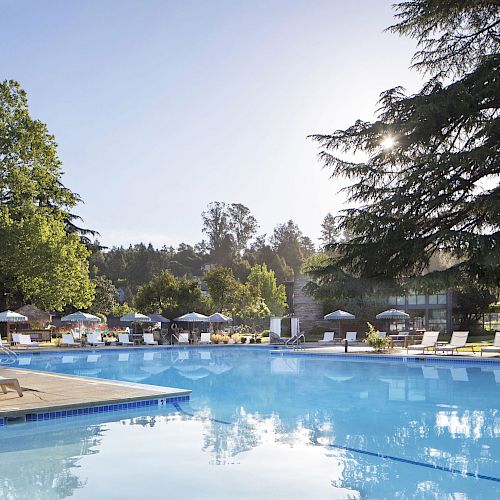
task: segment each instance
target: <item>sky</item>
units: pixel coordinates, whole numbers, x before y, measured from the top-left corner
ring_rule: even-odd
[[[259,234],[271,234],[275,226],[292,218],[306,235],[318,240],[322,219],[329,212],[335,214],[348,206],[339,190],[347,181],[331,178],[317,158],[318,148],[307,136],[316,133],[326,133],[352,125],[356,119],[373,120],[379,93],[400,84],[412,93],[421,86],[422,76],[409,68],[416,42],[383,31],[394,22],[391,0],[84,0],[0,0],[0,79],[17,79],[28,93],[31,115],[45,122],[57,139],[64,172],[63,183],[85,200],[75,211],[84,218],[83,226],[99,230],[101,243],[108,246],[144,242],[158,246],[197,242],[203,239],[201,213],[212,200],[246,204],[259,222]]]

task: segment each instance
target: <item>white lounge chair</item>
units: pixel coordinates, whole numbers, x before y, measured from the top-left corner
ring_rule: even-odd
[[[465,347],[469,333],[468,331],[455,331],[452,333],[452,337],[449,344],[438,346],[437,345],[435,349],[436,353],[440,351],[445,352],[451,352],[453,356],[453,354],[457,349]]]
[[[19,346],[28,347],[39,347],[39,343],[31,341],[31,336],[28,334],[13,334],[13,339]]]
[[[202,344],[210,344],[211,342],[211,337],[210,332],[201,332],[200,337],[199,343]]]
[[[423,355],[425,353],[425,349],[435,348],[436,342],[438,341],[439,333],[438,331],[427,331],[423,333],[423,337],[420,344],[409,345],[406,347],[407,351],[412,350],[422,350]]]
[[[189,333],[185,332],[187,333],[179,333],[177,337],[178,344],[189,344]]]
[[[152,333],[143,333],[143,338],[144,344],[149,345],[158,345],[158,342],[154,340],[154,337]]]
[[[123,345],[134,345],[134,342],[130,341],[129,336],[129,334],[118,334],[118,344]]]
[[[346,332],[346,335],[345,340],[349,343],[353,342],[357,342],[357,332],[349,331],[350,332]]]
[[[87,343],[92,346],[104,346],[104,342],[102,341],[101,334],[99,333],[88,333],[87,336]]]
[[[483,353],[483,352],[490,353],[500,353],[500,332],[496,332],[493,345],[491,346],[486,346],[481,348],[481,357]]]
[[[68,334],[62,334],[62,341],[59,346],[70,347],[80,347],[81,343],[79,342],[75,342],[75,340],[73,336],[74,335],[70,333]]]
[[[3,393],[7,395],[7,388],[10,388],[16,391],[19,397],[23,397],[23,394],[22,389],[17,378],[8,378],[0,377],[0,387]]]
[[[336,332],[330,331],[325,331],[324,334],[323,339],[318,340],[318,343],[321,344],[330,344],[335,342],[335,337],[334,339],[335,333]]]

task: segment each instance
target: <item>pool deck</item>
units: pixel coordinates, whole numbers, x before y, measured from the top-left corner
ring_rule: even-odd
[[[10,391],[6,394],[0,393],[0,418],[19,417],[28,414],[94,407],[139,401],[165,399],[189,395],[192,391],[173,388],[100,379],[94,379],[76,376],[6,367],[0,367],[0,376],[7,378],[17,378],[23,390],[23,397],[19,397],[16,392]]]

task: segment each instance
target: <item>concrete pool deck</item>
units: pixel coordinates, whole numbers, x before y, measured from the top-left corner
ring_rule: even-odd
[[[161,400],[189,396],[190,390],[172,388],[101,379],[94,379],[77,376],[7,367],[0,367],[0,377],[17,378],[23,390],[23,397],[19,397],[16,392],[10,391],[6,394],[0,394],[0,419],[6,419],[47,412],[58,412],[76,409],[96,407],[150,400]]]

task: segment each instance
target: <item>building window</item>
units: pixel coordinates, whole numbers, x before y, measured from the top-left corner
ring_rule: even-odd
[[[446,309],[430,309],[429,312],[429,330],[440,331],[446,330],[447,322],[447,313]]]
[[[441,293],[430,295],[429,296],[429,304],[438,304],[443,305],[447,303],[447,299],[446,292],[439,292]]]

